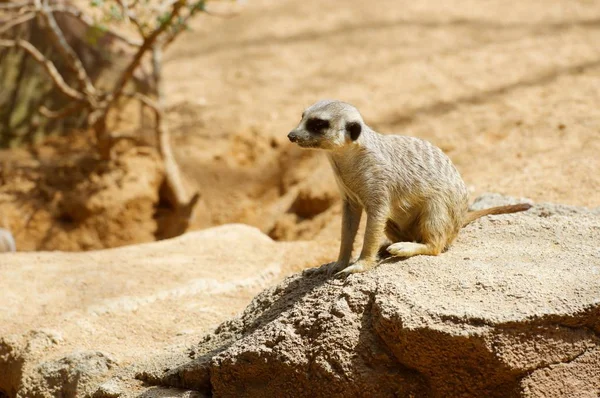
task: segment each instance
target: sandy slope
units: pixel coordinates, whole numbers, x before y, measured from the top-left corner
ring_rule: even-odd
[[[488,190],[542,202],[556,202],[593,207],[600,206],[600,3],[592,1],[551,0],[510,3],[501,0],[477,1],[350,1],[251,0],[239,8],[239,14],[231,19],[200,15],[193,22],[193,31],[184,33],[165,55],[166,96],[176,155],[189,183],[203,194],[191,225],[194,230],[236,221],[256,226],[275,239],[339,239],[339,195],[324,155],[295,148],[286,139],[287,132],[296,125],[304,108],[320,98],[338,98],[357,105],[368,123],[381,132],[415,135],[432,141],[451,155],[475,197]],[[48,192],[42,189],[37,198],[18,181],[40,188],[34,177],[21,176],[24,171],[41,167],[43,174],[61,175],[44,169],[43,162],[33,165],[22,161],[0,169],[0,202],[6,205],[4,226],[14,230],[18,247],[28,250],[81,250],[150,241],[165,222],[156,224],[152,206],[138,217],[148,221],[141,231],[115,239],[108,233],[89,242],[86,234],[71,226],[72,217],[55,203],[71,208],[70,200],[60,200],[53,181]],[[70,241],[41,239],[57,226],[67,230]],[[70,163],[51,144],[36,149]],[[143,174],[143,168],[129,171],[134,175]],[[15,153],[0,157],[8,163]],[[49,210],[44,218],[35,208]]]
[[[184,235],[175,239],[113,249],[75,253],[56,252],[0,253],[0,304],[0,396],[45,397],[81,397],[95,390],[99,381],[104,379],[117,369],[146,358],[169,347],[190,345],[225,319],[233,316],[244,307],[253,296],[286,275],[323,262],[334,253],[313,242],[274,242],[254,228],[242,225],[229,225]]]
[[[475,195],[488,190],[545,201],[600,207],[600,155],[600,4],[590,1],[541,1],[510,3],[503,1],[424,1],[332,2],[288,0],[278,1],[254,0],[247,3],[239,16],[225,20],[203,16],[195,21],[194,30],[181,38],[167,54],[168,100],[178,144],[177,154],[190,180],[204,192],[204,207],[195,226],[231,221],[249,222],[266,230],[264,208],[277,201],[281,193],[279,186],[291,169],[304,168],[307,175],[315,170],[331,182],[331,174],[322,159],[299,162],[295,150],[281,162],[281,152],[290,149],[284,135],[296,124],[304,107],[323,97],[343,99],[357,105],[368,123],[381,131],[421,136],[442,147],[454,160]]]

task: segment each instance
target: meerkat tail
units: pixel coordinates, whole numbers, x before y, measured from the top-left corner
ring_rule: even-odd
[[[473,221],[481,217],[488,215],[493,215],[513,213],[518,212],[525,211],[531,208],[532,204],[522,203],[521,204],[500,206],[486,209],[473,211],[469,211],[466,215],[463,227],[467,225]]]

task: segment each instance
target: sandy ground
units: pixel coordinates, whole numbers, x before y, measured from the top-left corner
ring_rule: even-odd
[[[201,14],[192,22],[192,30],[184,33],[165,55],[166,102],[177,158],[189,185],[202,195],[190,227],[194,230],[236,221],[255,226],[276,239],[339,239],[339,199],[332,173],[322,153],[294,148],[285,136],[298,122],[303,109],[317,100],[330,97],[356,104],[367,123],[380,132],[413,135],[432,141],[450,155],[466,181],[473,197],[488,191],[545,202],[600,207],[600,3],[592,1],[548,0],[510,4],[500,0],[481,1],[455,0],[441,4],[436,1],[321,2],[314,0],[253,0],[233,8],[240,12],[230,19]],[[52,228],[71,228],[66,234],[81,242],[77,228],[65,224],[62,209],[55,209],[54,191],[14,205],[18,201],[33,195],[18,185],[22,176],[3,171],[0,175],[0,205],[0,211],[7,219],[3,225],[16,231],[17,246],[30,250],[50,249],[73,250],[116,246],[154,239],[157,229],[151,209],[135,217],[147,221],[139,236],[73,245],[38,239],[51,233]],[[22,225],[36,207],[51,209],[47,218],[36,216],[28,226]],[[13,170],[34,169],[45,163],[38,161],[35,167],[25,163],[10,166]]]
[[[234,316],[260,291],[281,280],[283,276],[322,263],[333,254],[315,242],[274,242],[255,228],[238,224],[218,227],[192,233],[173,239],[113,249],[72,253],[64,252],[0,253],[0,349],[0,396],[40,397],[77,397],[90,396],[100,382],[116,371],[177,347],[184,348],[194,343],[224,320]]]
[[[600,211],[591,211],[560,205],[537,205],[528,212],[483,218],[466,227],[452,249],[442,255],[385,260],[375,269],[340,280],[317,273],[297,274],[259,295],[239,318],[226,323],[197,346],[195,359],[164,376],[166,384],[211,391],[214,396],[265,397],[287,395],[298,397],[360,396],[369,397],[597,397],[600,393],[600,328],[599,317],[600,253],[595,244],[600,238]],[[489,197],[478,204],[486,207],[505,202]],[[210,368],[210,375],[199,387],[198,376]]]
[[[337,98],[358,106],[368,124],[381,132],[413,135],[428,139],[446,151],[458,167],[474,196],[489,191],[546,202],[599,207],[600,203],[600,5],[599,1],[551,0],[520,2],[490,1],[381,1],[249,0],[235,18],[220,18],[201,15],[164,57],[169,119],[174,136],[176,156],[190,186],[198,188],[202,196],[192,224],[193,230],[230,222],[248,223],[277,238],[314,240],[296,255],[299,259],[323,249],[323,256],[286,273],[334,259],[339,233],[339,204],[331,172],[323,154],[293,148],[285,137],[299,120],[302,109],[321,98]],[[3,212],[12,227],[19,216],[10,205],[19,191],[11,192],[14,174],[2,165],[0,197],[11,212]],[[73,219],[46,207],[55,195],[53,187],[40,207],[46,211],[49,225],[62,217],[64,225]],[[239,307],[255,293],[247,291],[243,296],[238,292],[222,297],[222,306],[234,301]],[[144,335],[151,342],[167,335],[159,324]],[[124,281],[140,279],[132,270],[121,270]],[[15,332],[16,326],[5,321],[3,334]],[[27,236],[19,227],[16,238],[19,246]],[[257,256],[251,244],[240,256]],[[101,294],[112,295],[109,284],[98,287]],[[70,250],[65,244],[43,248]],[[152,218],[152,206],[140,218]],[[139,229],[151,241],[153,231]],[[147,317],[134,324],[142,330]],[[117,338],[105,347],[118,347]],[[134,238],[117,244],[137,242]],[[185,332],[187,324],[176,328]],[[187,341],[187,334],[176,341]]]
[[[289,148],[285,135],[298,121],[303,108],[324,97],[348,101],[359,107],[367,123],[382,132],[413,135],[428,139],[444,149],[452,158],[475,195],[487,190],[544,201],[600,207],[600,108],[600,3],[589,1],[534,1],[508,4],[504,1],[455,1],[449,2],[425,1],[331,2],[287,0],[280,1],[252,0],[236,18],[220,19],[201,15],[195,22],[193,31],[182,37],[166,55],[167,94],[171,120],[177,139],[177,155],[190,181],[203,191],[205,211],[195,226],[235,220],[256,224],[252,205],[238,206],[259,198],[258,209],[278,194],[270,191],[280,178],[272,154]],[[315,161],[320,174],[332,181],[321,156]],[[293,160],[283,166],[298,167]]]

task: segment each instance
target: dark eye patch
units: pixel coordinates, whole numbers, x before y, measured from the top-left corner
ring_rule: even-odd
[[[328,120],[321,119],[317,118],[312,118],[307,120],[306,125],[306,129],[310,132],[315,133],[319,133],[328,128],[329,128],[330,125]]]

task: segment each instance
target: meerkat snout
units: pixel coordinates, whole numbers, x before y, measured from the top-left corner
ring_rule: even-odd
[[[296,133],[293,131],[291,131],[288,135],[288,139],[293,143],[297,142],[298,141],[298,137]]]

